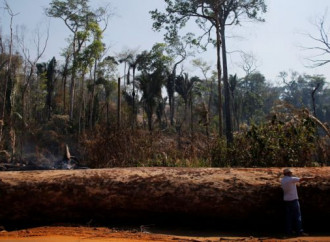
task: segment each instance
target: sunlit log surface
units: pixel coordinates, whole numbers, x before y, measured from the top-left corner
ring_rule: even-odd
[[[70,222],[83,224],[92,221],[103,223],[113,223],[127,221],[170,222],[168,223],[198,221],[202,223],[215,220],[219,225],[244,226],[278,226],[283,217],[282,191],[279,183],[282,169],[276,168],[254,169],[223,169],[203,168],[199,169],[179,168],[119,168],[117,169],[78,170],[35,171],[15,172],[0,172],[0,225],[13,224],[44,224]],[[296,168],[292,170],[299,177],[312,176],[318,176],[313,181],[300,184],[298,188],[304,220],[307,225],[321,225],[329,227],[330,207],[330,168]]]

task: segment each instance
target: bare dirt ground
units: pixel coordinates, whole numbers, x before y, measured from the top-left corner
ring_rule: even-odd
[[[165,234],[158,234],[133,230],[122,231],[101,227],[36,227],[38,228],[27,229],[8,232],[3,230],[0,234],[0,241],[13,242],[19,241],[26,242],[104,242],[108,241],[113,242],[113,241],[120,242],[132,242],[151,241],[155,242],[160,241],[204,242],[223,241],[263,241],[267,242],[276,241],[330,241],[330,237],[322,236],[313,236],[290,238],[252,237],[254,236],[238,236],[219,233],[219,236],[210,235],[192,236],[188,234],[186,235],[177,235],[173,234],[169,231]]]

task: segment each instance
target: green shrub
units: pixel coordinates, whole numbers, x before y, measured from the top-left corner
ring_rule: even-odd
[[[274,166],[278,167],[287,166],[316,166],[320,154],[319,150],[317,132],[317,127],[311,118],[304,112],[298,113],[275,113],[269,121],[258,125],[254,125],[240,132],[235,133],[233,143],[228,147],[224,140],[219,140],[213,147],[211,153],[212,161],[212,165],[223,167],[230,166],[253,167],[265,167]]]

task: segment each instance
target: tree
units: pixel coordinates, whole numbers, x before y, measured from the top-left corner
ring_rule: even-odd
[[[208,137],[209,135],[209,124],[211,113],[211,107],[212,95],[213,83],[212,78],[209,82],[208,73],[210,71],[211,67],[209,64],[201,59],[196,59],[192,61],[193,66],[194,66],[201,70],[202,73],[204,77],[206,91],[208,96],[208,100],[203,102],[203,107],[201,111],[205,114],[204,115],[203,120],[204,118],[204,124],[206,127],[206,133]],[[206,106],[205,104],[207,101],[207,107],[204,106]]]
[[[308,75],[304,76],[308,79],[309,79],[309,83],[311,99],[311,103],[313,115],[317,118],[319,115],[318,116],[318,111],[321,109],[323,102],[321,102],[320,97],[319,98],[321,90],[322,91],[325,84],[325,80],[324,76],[318,75]]]
[[[98,49],[100,45],[99,41],[102,33],[107,27],[109,17],[106,8],[100,8],[94,11],[92,11],[88,4],[90,0],[52,0],[50,7],[46,9],[46,14],[51,17],[62,19],[67,27],[71,32],[73,34],[70,46],[72,47],[72,63],[71,74],[70,97],[70,109],[69,113],[71,121],[73,117],[75,94],[76,76],[80,64],[79,61],[80,60],[79,55],[81,55],[85,43],[89,41],[91,36],[93,36],[92,43],[90,46],[92,48],[97,47]],[[100,29],[99,22],[104,21],[105,25],[104,29]]]
[[[194,0],[190,1],[174,0],[164,0],[167,4],[166,13],[161,13],[157,10],[151,12],[154,22],[153,26],[157,31],[163,27],[167,30],[167,36],[171,35],[175,35],[179,28],[182,28],[191,18],[195,18],[198,25],[204,32],[204,34],[191,42],[200,44],[203,37],[207,36],[207,42],[213,41],[210,36],[213,28],[216,30],[216,39],[215,41],[217,53],[218,89],[219,95],[219,111],[222,110],[221,92],[221,77],[220,52],[220,48],[222,44],[223,74],[224,79],[225,99],[226,132],[228,143],[232,143],[232,134],[230,106],[230,94],[228,81],[227,60],[226,56],[225,27],[229,24],[238,24],[240,18],[244,15],[251,19],[262,20],[258,15],[260,11],[265,13],[266,9],[266,6],[263,0],[252,0],[248,1],[238,0],[224,0],[220,1],[214,0]],[[221,111],[219,112],[219,135],[222,136],[222,124]]]
[[[9,53],[4,55],[5,59],[1,64],[1,68],[6,66],[4,80],[4,87],[2,95],[1,95],[3,100],[0,121],[0,142],[2,142],[4,136],[6,137],[4,146],[4,149],[9,151],[12,159],[15,152],[15,132],[13,128],[12,121],[12,109],[14,97],[14,89],[16,81],[15,76],[20,66],[21,59],[19,55],[13,55],[13,23],[14,17],[18,14],[13,12],[7,1],[4,1],[5,5],[5,9],[10,17],[10,30],[9,49]]]
[[[220,25],[220,32],[222,44],[222,50],[223,72],[224,89],[225,103],[225,109],[224,111],[226,119],[226,132],[227,140],[231,143],[233,139],[232,130],[232,123],[230,97],[230,88],[228,78],[227,54],[226,39],[226,25],[240,24],[240,19],[244,16],[250,19],[261,21],[263,21],[263,19],[259,17],[260,12],[265,14],[266,10],[266,6],[263,0],[225,0],[224,4],[220,5],[219,13]]]
[[[236,74],[234,75],[230,75],[228,80],[230,85],[231,95],[232,101],[233,119],[233,128],[236,128],[236,130],[239,130],[239,122],[240,124],[239,115],[239,108],[241,100],[240,95],[237,95],[237,87],[239,84],[239,80]]]
[[[126,66],[126,62],[128,65],[127,80],[127,84],[130,84],[131,77],[130,76],[131,70],[132,72],[132,92],[131,96],[132,100],[131,99],[132,109],[132,116],[131,125],[133,130],[136,124],[136,117],[137,113],[136,104],[136,85],[135,81],[136,77],[136,71],[138,67],[138,66],[141,62],[141,56],[142,54],[131,53],[123,59],[120,60],[125,63],[125,68]]]
[[[111,95],[116,88],[116,85],[115,78],[114,74],[117,68],[118,63],[115,58],[111,56],[106,56],[98,65],[97,80],[95,84],[98,85],[103,85],[106,105],[106,122],[109,127],[110,123],[110,99]]]
[[[98,77],[98,63],[100,62],[101,56],[104,52],[105,48],[104,49],[104,45],[102,42],[102,31],[99,26],[96,22],[92,24],[91,29],[91,33],[93,37],[92,40],[91,44],[86,47],[81,58],[81,62],[86,62],[87,65],[89,65],[89,69],[94,71],[90,73],[92,77],[91,91],[90,108],[89,123],[89,127],[92,128],[94,124],[93,119],[93,115],[94,111],[92,107],[94,107],[94,103],[95,87]]]
[[[258,72],[247,75],[239,84],[239,87],[242,92],[242,120],[247,123],[250,124],[251,121],[257,122],[263,120],[264,116],[263,110],[264,102],[266,97],[265,92],[266,88],[265,77]]]
[[[220,53],[221,40],[220,35],[219,9],[220,5],[226,1],[224,0],[219,1],[211,0],[207,0],[203,1],[197,0],[188,1],[176,0],[165,0],[166,5],[167,3],[166,13],[162,13],[156,10],[150,12],[153,20],[154,19],[153,28],[158,31],[162,28],[165,28],[167,31],[165,36],[170,38],[172,36],[176,36],[179,28],[183,28],[188,21],[192,18],[196,18],[196,23],[204,30],[204,34],[200,38],[196,39],[191,38],[191,42],[195,44],[200,44],[204,36],[208,36],[208,41],[209,43],[211,31],[214,27],[216,31],[216,40],[217,66],[218,76],[219,110],[219,136],[222,137],[222,99],[221,76]],[[204,27],[207,21],[211,25],[207,28]]]
[[[142,101],[144,105],[144,108],[147,114],[148,121],[148,125],[150,132],[152,129],[152,117],[154,112],[156,108],[162,100],[161,90],[165,80],[167,67],[171,59],[171,58],[164,54],[167,45],[160,43],[156,43],[149,52],[144,50],[138,57],[139,61],[138,70],[142,72],[138,79],[139,83],[140,90],[142,91]]]
[[[240,66],[245,73],[245,76],[249,76],[248,75],[253,73],[257,71],[257,66],[258,68],[257,61],[257,60],[253,53],[249,53],[241,52],[241,56],[242,62],[241,61]]]
[[[53,57],[51,61],[47,64],[48,63],[40,63],[36,65],[38,70],[39,75],[44,75],[46,80],[46,84],[47,88],[46,87],[47,92],[46,101],[46,111],[47,119],[50,120],[51,118],[52,113],[55,108],[55,103],[53,99],[54,97],[54,92],[55,84],[56,62],[57,64],[55,57]]]
[[[329,63],[330,63],[330,48],[329,33],[325,22],[326,20],[326,14],[324,14],[323,17],[319,18],[315,24],[314,22],[314,25],[318,31],[318,36],[313,35],[311,34],[307,34],[307,35],[315,44],[315,46],[309,47],[303,47],[303,49],[316,52],[316,54],[308,59],[311,63],[311,67],[317,67],[325,65]]]
[[[190,104],[190,118],[191,133],[193,129],[192,126],[192,115],[193,91],[194,87],[197,82],[200,82],[200,78],[196,77],[189,78],[189,74],[185,73],[184,74],[177,77],[176,80],[176,84],[175,89],[177,93],[181,96],[184,102],[184,112],[183,119],[180,125],[179,126],[179,130],[181,133],[181,128],[182,124],[186,121],[188,106]]]
[[[164,75],[162,75],[159,71],[155,71],[155,72],[150,74],[146,72],[143,72],[137,79],[139,83],[139,87],[142,92],[142,96],[141,101],[143,104],[144,109],[147,115],[148,125],[149,131],[153,131],[153,120],[152,118],[154,113],[157,106],[161,100],[162,96],[161,95],[161,88],[163,84],[164,79]]]
[[[325,77],[321,75],[301,75],[296,72],[291,72],[291,78],[289,81],[287,72],[281,72],[280,75],[283,80],[285,84],[284,91],[282,95],[282,99],[292,105],[296,108],[306,108],[312,112],[318,117],[322,120],[324,120],[323,118],[326,113],[327,105],[326,99],[324,95],[327,92],[324,90],[325,82]]]
[[[63,107],[63,113],[68,113],[66,112],[67,108],[66,94],[67,86],[67,79],[69,75],[70,71],[70,66],[72,56],[71,52],[72,48],[70,46],[65,49],[64,50],[61,55],[64,57],[65,61],[63,66],[61,67],[60,71],[62,78],[62,85]]]
[[[27,48],[25,41],[25,34],[23,31],[18,39],[19,44],[22,54],[24,58],[24,76],[22,85],[21,90],[21,106],[22,106],[21,110],[21,114],[23,122],[26,122],[25,111],[26,107],[26,94],[30,86],[31,82],[35,79],[36,69],[37,64],[40,59],[43,55],[46,49],[48,43],[49,35],[49,23],[44,31],[41,26],[37,26],[36,30],[33,31],[34,39],[36,54],[32,58],[29,48]],[[46,33],[45,37],[42,33]]]
[[[320,92],[319,101],[320,99],[319,104],[323,104],[322,105],[320,108],[318,114],[317,112],[317,116],[321,121],[325,122],[330,123],[330,89],[328,88],[323,90]]]
[[[174,123],[175,100],[174,96],[175,90],[175,82],[177,75],[177,67],[189,56],[193,54],[191,52],[190,54],[187,50],[189,43],[189,42],[188,38],[182,38],[176,34],[165,39],[168,44],[168,46],[166,50],[169,54],[169,55],[172,60],[171,62],[173,62],[172,66],[168,68],[168,75],[166,85],[166,87],[168,95],[170,110],[170,123],[173,127]]]

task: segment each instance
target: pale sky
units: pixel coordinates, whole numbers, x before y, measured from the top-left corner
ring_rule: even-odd
[[[330,63],[326,66],[317,68],[306,68],[306,57],[314,56],[312,52],[304,51],[300,46],[316,46],[305,34],[310,33],[318,37],[316,27],[311,23],[318,18],[322,17],[330,6],[330,0],[266,0],[268,7],[268,12],[264,15],[265,23],[242,23],[242,25],[227,29],[227,38],[228,51],[233,53],[229,55],[229,74],[237,73],[240,77],[244,75],[240,66],[241,60],[238,50],[253,54],[257,60],[258,69],[270,82],[279,83],[278,75],[280,71],[288,71],[292,70],[308,74],[323,74],[330,83]],[[152,31],[152,23],[149,11],[157,8],[164,9],[164,0],[91,0],[93,7],[103,6],[109,3],[114,14],[111,18],[109,26],[105,33],[104,43],[110,47],[109,54],[113,55],[127,49],[150,50],[154,43],[163,42],[163,34]],[[36,28],[44,29],[48,21],[43,9],[49,6],[50,0],[7,0],[14,13],[19,13],[14,19],[14,25],[27,27],[26,39],[31,39]],[[66,38],[70,35],[62,20],[50,19],[50,39],[42,61],[48,61],[54,56],[60,60],[61,49],[67,46]],[[196,56],[195,58],[200,57],[209,62],[215,70],[216,56],[215,49],[210,45],[207,52]],[[4,9],[0,9],[0,23],[3,35],[8,35],[9,18]],[[190,64],[190,59],[185,64],[185,70],[192,76],[196,74]],[[326,23],[330,34],[330,11]],[[0,6],[3,7],[3,0],[0,0]]]

